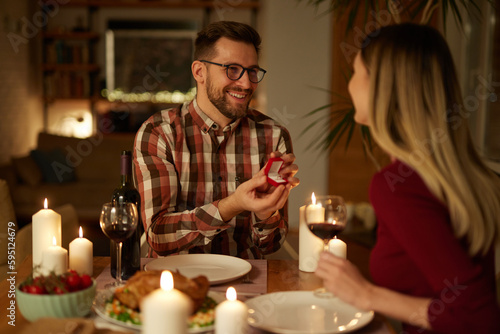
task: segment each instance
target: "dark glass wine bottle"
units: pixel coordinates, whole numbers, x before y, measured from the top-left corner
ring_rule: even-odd
[[[123,242],[122,249],[122,257],[121,261],[122,279],[126,280],[133,276],[140,268],[140,240],[143,230],[141,215],[141,201],[139,193],[133,184],[132,174],[131,151],[123,151],[121,155],[121,183],[119,187],[114,190],[112,197],[112,202],[117,204],[130,202],[136,204],[139,215],[138,227],[132,236]],[[110,246],[111,266],[111,275],[116,278],[116,268],[117,250],[118,244],[111,240]]]

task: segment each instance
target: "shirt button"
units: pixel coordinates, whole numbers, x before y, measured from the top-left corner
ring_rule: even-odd
[[[259,233],[260,232],[263,232],[264,229],[262,228],[258,228]]]
[[[220,182],[222,182],[222,178],[220,175],[218,178],[219,183]]]
[[[217,129],[217,124],[213,124],[212,127],[213,129]]]

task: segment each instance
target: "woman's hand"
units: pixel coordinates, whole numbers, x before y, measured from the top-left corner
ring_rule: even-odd
[[[342,300],[361,309],[368,310],[372,309],[371,304],[371,293],[373,286],[369,281],[362,276],[357,267],[347,260],[336,256],[328,252],[322,252],[320,256],[317,268],[315,274],[319,277],[323,279],[325,288],[332,292],[336,296]]]
[[[360,309],[378,312],[392,318],[418,326],[423,328],[430,329],[430,325],[427,311],[431,302],[431,298],[416,297],[407,295],[391,290],[373,284],[363,277],[357,268],[350,262],[344,259],[338,257],[328,252],[323,252],[320,256],[315,274],[324,280],[324,286],[342,300]]]

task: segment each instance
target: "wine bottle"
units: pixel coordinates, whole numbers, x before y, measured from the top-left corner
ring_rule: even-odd
[[[121,185],[113,191],[112,200],[113,204],[134,203],[137,207],[139,218],[137,228],[133,235],[124,241],[122,245],[121,273],[122,279],[126,280],[135,274],[140,268],[140,239],[143,231],[143,227],[141,217],[141,201],[139,193],[133,184],[132,174],[131,153],[130,151],[123,151],[121,155]],[[118,244],[114,241],[111,240],[110,245],[111,267],[111,275],[116,278],[116,268],[117,250]]]

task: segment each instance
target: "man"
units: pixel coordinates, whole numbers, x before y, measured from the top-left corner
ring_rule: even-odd
[[[231,255],[243,258],[260,258],[279,249],[288,232],[287,201],[291,189],[300,183],[294,176],[298,171],[288,131],[268,117],[248,107],[254,92],[267,71],[258,67],[258,56],[261,39],[257,32],[246,24],[223,21],[210,24],[197,35],[192,73],[197,83],[197,94],[194,100],[179,107],[157,113],[145,122],[136,135],[134,157],[135,171],[142,202],[142,216],[150,248],[149,255],[154,257],[180,253],[210,253]],[[270,157],[281,157],[284,161],[280,175],[289,182],[285,185],[270,186],[263,170]]]

